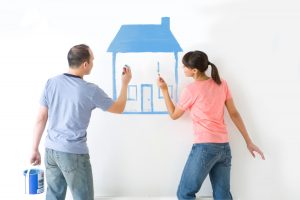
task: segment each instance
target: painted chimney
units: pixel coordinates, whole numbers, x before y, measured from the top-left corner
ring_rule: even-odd
[[[170,18],[168,17],[162,17],[161,20],[161,24],[163,28],[170,29]]]

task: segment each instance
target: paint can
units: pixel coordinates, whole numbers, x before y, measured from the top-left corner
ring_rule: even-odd
[[[23,174],[25,178],[25,194],[40,194],[44,192],[44,170],[43,170],[39,168],[35,168],[31,167],[26,170],[24,170]]]

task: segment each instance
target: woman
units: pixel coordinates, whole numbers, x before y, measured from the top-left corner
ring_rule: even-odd
[[[251,140],[241,117],[235,106],[229,89],[225,80],[220,79],[216,66],[208,61],[208,57],[204,52],[198,51],[192,51],[185,54],[182,60],[185,76],[194,78],[194,82],[188,85],[183,91],[176,107],[172,101],[169,94],[167,85],[162,77],[158,76],[158,85],[162,91],[169,115],[174,120],[180,118],[186,110],[190,110],[191,118],[192,118],[195,137],[193,146],[183,171],[177,194],[178,200],[194,200],[203,182],[208,174],[212,185],[214,200],[231,200],[232,196],[230,192],[230,182],[231,154],[227,129],[224,123],[224,107],[226,107],[231,118],[243,137],[251,154],[255,157],[255,151],[264,159],[263,153]],[[209,66],[211,66],[211,77],[207,76],[205,73]]]

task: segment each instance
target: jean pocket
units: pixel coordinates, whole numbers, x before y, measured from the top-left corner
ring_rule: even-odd
[[[59,152],[57,156],[58,164],[61,170],[67,173],[69,173],[75,170],[77,170],[76,169],[78,165],[78,158],[77,154],[73,154],[69,153]]]
[[[46,149],[45,154],[44,160],[46,169],[57,167],[57,165],[54,159],[53,158],[52,150]]]
[[[224,158],[225,161],[224,162],[225,166],[230,167],[231,165],[232,155],[231,154],[231,150],[230,149],[226,151],[225,154],[225,160]]]

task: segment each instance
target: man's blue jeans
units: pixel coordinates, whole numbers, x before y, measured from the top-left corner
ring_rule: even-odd
[[[212,185],[213,193],[214,200],[233,200],[230,191],[230,180],[231,158],[231,152],[230,148],[229,143],[200,143],[198,144],[194,144],[191,151],[188,159],[185,166],[177,192],[177,196],[179,200],[196,200],[196,194],[200,189],[203,182],[208,174]]]
[[[73,197],[73,200],[94,200],[93,182],[92,171],[91,167],[89,154],[76,154],[61,152],[50,149],[46,149],[45,158],[47,189],[46,200],[63,200],[65,199],[67,187],[69,187]]]

